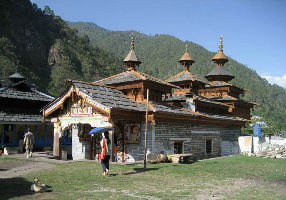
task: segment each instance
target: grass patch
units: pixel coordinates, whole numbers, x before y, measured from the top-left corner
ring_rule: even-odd
[[[151,164],[147,164],[148,170],[144,172],[142,164],[126,165],[110,165],[111,174],[107,177],[101,175],[102,171],[100,163],[94,162],[75,162],[63,164],[59,164],[55,167],[50,169],[39,171],[25,175],[16,179],[9,179],[7,188],[1,181],[0,186],[0,196],[5,198],[18,199],[18,198],[25,199],[136,199],[140,198],[147,199],[197,199],[195,198],[209,199],[214,197],[232,199],[259,199],[286,199],[285,188],[286,190],[286,160],[268,159],[254,157],[235,156],[201,161],[190,164],[175,164],[171,163]],[[39,177],[41,182],[49,186],[52,192],[37,194],[33,194],[28,191],[34,177]],[[10,187],[18,184],[23,186],[16,188]]]

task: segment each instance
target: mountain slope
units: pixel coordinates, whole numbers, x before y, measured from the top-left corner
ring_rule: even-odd
[[[91,46],[88,37],[79,37],[75,31],[68,27],[66,23],[59,16],[54,16],[53,11],[46,7],[43,11],[38,8],[36,4],[32,4],[29,0],[6,0],[0,2],[0,72],[0,79],[3,79],[15,72],[18,67],[18,71],[27,78],[29,82],[35,83],[42,91],[48,92],[52,95],[56,96],[62,91],[65,86],[64,79],[77,79],[85,81],[91,81],[105,77],[115,73],[119,73],[124,69],[122,62],[111,54],[97,47]]]
[[[203,77],[216,66],[211,62],[211,58],[215,55],[215,52],[211,52],[199,45],[191,42],[184,42],[170,35],[161,35],[149,36],[134,31],[135,39],[135,50],[142,62],[138,70],[149,74],[159,78],[165,79],[183,70],[183,67],[180,66],[177,61],[183,54],[185,50],[185,44],[188,43],[190,52],[196,63],[189,69],[193,72]],[[286,130],[286,91],[282,88],[276,85],[270,85],[266,80],[262,78],[253,70],[230,58],[230,61],[225,65],[236,77],[231,83],[248,90],[243,98],[261,104],[261,106],[256,106],[252,114],[262,116],[271,125],[276,128]],[[100,27],[92,23],[68,23],[70,27],[77,29],[80,36],[87,35],[93,45],[106,49],[122,59],[127,55],[130,48],[130,41],[131,31],[110,31]],[[277,130],[269,130],[274,132]]]

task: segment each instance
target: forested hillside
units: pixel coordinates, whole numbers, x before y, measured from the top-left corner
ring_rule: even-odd
[[[134,31],[135,37],[135,50],[142,63],[138,69],[140,71],[145,72],[161,79],[165,79],[183,70],[177,61],[183,54],[185,50],[185,44],[188,43],[190,52],[196,63],[189,69],[193,72],[203,77],[216,66],[210,61],[216,52],[211,52],[199,45],[188,41],[184,42],[170,35],[161,35],[149,36]],[[286,130],[286,90],[276,85],[270,85],[266,80],[262,78],[253,70],[230,58],[230,61],[225,65],[236,77],[231,83],[248,90],[243,98],[261,104],[261,106],[255,106],[253,114],[261,116],[275,129],[276,128]],[[93,45],[107,50],[122,58],[126,56],[130,48],[130,41],[131,31],[110,31],[100,27],[92,23],[69,23],[70,26],[78,30],[79,35],[87,35]],[[274,133],[278,130],[267,130]]]
[[[57,96],[63,89],[65,85],[64,78],[74,79],[88,81],[99,79],[122,71],[123,67],[122,61],[118,59],[111,54],[95,46],[91,46],[88,37],[79,37],[76,31],[71,29],[60,17],[54,16],[53,11],[46,7],[43,11],[38,8],[36,4],[32,4],[29,0],[6,0],[0,2],[0,79],[4,79],[16,71],[18,61],[18,72],[25,76],[29,82],[34,83],[43,91],[48,92],[52,95]]]
[[[94,81],[107,76],[118,73],[124,70],[123,59],[127,54],[130,48],[130,41],[131,31],[110,31],[97,26],[91,23],[69,23],[64,21],[59,17],[54,15],[53,11],[46,7],[43,11],[28,0],[6,0],[0,2],[0,79],[6,78],[17,70],[28,79],[28,81],[37,85],[39,89],[56,97],[63,89],[65,85],[64,79],[74,79],[86,81]],[[286,130],[286,93],[284,89],[277,86],[268,84],[266,80],[259,77],[256,72],[250,69],[234,60],[231,59],[226,65],[237,78],[231,82],[236,85],[248,89],[244,98],[261,104],[261,106],[256,106],[253,114],[261,116],[265,118],[267,122],[275,128]],[[183,54],[185,50],[185,43],[177,38],[167,35],[162,35],[148,36],[135,31],[135,49],[142,62],[138,70],[149,74],[159,78],[165,79],[184,69],[176,62]],[[190,71],[198,74],[203,77],[216,66],[210,61],[215,52],[210,52],[199,45],[188,41],[189,45],[189,50],[196,62]]]

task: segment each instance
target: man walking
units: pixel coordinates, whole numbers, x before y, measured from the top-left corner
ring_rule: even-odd
[[[29,128],[28,127],[27,132],[24,137],[24,141],[25,145],[26,153],[27,158],[32,157],[32,152],[34,141],[34,137],[32,131],[31,133]]]

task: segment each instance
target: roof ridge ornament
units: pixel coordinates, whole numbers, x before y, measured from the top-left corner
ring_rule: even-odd
[[[125,66],[129,67],[128,68],[128,71],[135,70],[136,70],[136,66],[138,66],[142,63],[141,62],[137,56],[134,49],[135,44],[134,39],[134,34],[132,31],[131,44],[131,49],[130,51],[126,57],[123,62],[124,62]]]
[[[223,51],[223,36],[221,34],[220,39],[219,50],[222,51]]]
[[[184,66],[184,70],[187,71],[189,71],[189,67],[195,62],[191,56],[188,51],[188,43],[186,43],[186,51],[183,56],[182,56],[178,62],[182,63],[180,64]]]
[[[212,59],[213,62],[216,63],[217,67],[221,67],[230,60],[228,60],[228,59],[223,52],[223,39],[222,35],[220,36],[219,51],[217,53]]]
[[[135,43],[134,40],[134,32],[132,32],[131,43],[131,50],[134,50]]]

